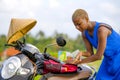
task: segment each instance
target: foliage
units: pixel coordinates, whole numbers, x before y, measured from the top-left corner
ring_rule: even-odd
[[[52,53],[56,53],[60,50],[64,50],[72,52],[73,51],[77,49],[84,50],[84,46],[83,41],[80,34],[79,36],[78,34],[78,36],[76,39],[70,38],[67,34],[59,33],[56,31],[55,32],[52,36],[46,37],[43,31],[39,31],[34,37],[31,33],[29,33],[25,35],[26,41],[26,42],[34,45],[39,48],[40,51],[43,52],[45,47],[46,47],[46,45],[55,43],[56,42],[56,38],[60,36],[64,37],[67,43],[65,47],[61,47],[63,48],[57,46],[53,46],[48,48],[48,52],[52,52],[49,54],[51,54],[56,57],[57,56],[52,54]],[[6,35],[0,35],[0,53],[4,51],[5,47],[4,45],[6,42]]]
[[[5,48],[4,45],[6,42],[6,36],[4,35],[0,35],[0,51],[1,53],[4,49]]]

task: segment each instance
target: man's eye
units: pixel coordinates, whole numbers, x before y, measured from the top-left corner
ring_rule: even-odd
[[[78,23],[77,25],[79,26],[82,25]]]

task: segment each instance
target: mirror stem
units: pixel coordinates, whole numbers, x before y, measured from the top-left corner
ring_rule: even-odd
[[[45,54],[47,50],[47,47],[45,47],[44,52]]]

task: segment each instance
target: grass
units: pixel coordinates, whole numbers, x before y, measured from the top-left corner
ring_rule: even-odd
[[[37,75],[34,79],[35,80],[39,80],[41,77],[41,75]]]

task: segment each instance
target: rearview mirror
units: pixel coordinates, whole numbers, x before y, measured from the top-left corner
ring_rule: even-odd
[[[66,44],[66,40],[62,37],[58,37],[56,40],[57,45],[62,46],[60,47],[64,47]]]

